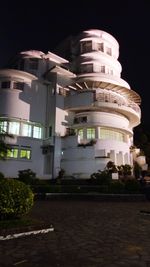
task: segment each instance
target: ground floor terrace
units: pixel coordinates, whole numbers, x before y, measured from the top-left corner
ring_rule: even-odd
[[[0,266],[3,267],[19,266],[24,267],[80,267],[115,267],[119,266],[130,267],[146,267],[150,266],[150,215],[146,214],[140,211],[150,211],[150,202],[146,201],[130,202],[93,201],[69,200],[41,200],[36,202],[31,214],[33,218],[40,218],[48,225],[53,225],[55,230],[46,234],[41,234],[33,236],[28,236],[6,241],[0,241]]]

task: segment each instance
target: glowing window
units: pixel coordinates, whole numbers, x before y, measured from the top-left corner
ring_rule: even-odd
[[[16,148],[12,148],[12,149],[7,151],[7,158],[18,158],[18,149]]]
[[[20,123],[18,122],[9,122],[9,128],[8,132],[15,135],[19,135]]]
[[[119,141],[124,142],[124,134],[122,133],[107,129],[100,129],[100,138],[102,139],[115,140]]]
[[[36,138],[41,139],[42,137],[42,128],[37,126],[33,126],[33,137]]]
[[[82,138],[83,140],[83,129],[79,129],[78,134],[81,140]]]
[[[95,137],[95,128],[87,128],[87,139],[94,139]]]
[[[32,133],[32,126],[30,124],[24,123],[22,125],[22,136],[26,136],[31,137]]]
[[[7,132],[7,130],[8,122],[6,121],[0,121],[0,132]]]
[[[27,160],[31,159],[31,150],[27,149],[21,149],[20,152],[20,158],[23,159],[29,159]]]

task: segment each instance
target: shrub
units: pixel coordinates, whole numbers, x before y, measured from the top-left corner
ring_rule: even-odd
[[[114,193],[114,194],[118,193],[119,194],[124,192],[124,187],[125,189],[124,183],[120,181],[113,181],[110,185],[109,190],[110,188],[110,193]]]
[[[135,193],[140,192],[140,184],[134,179],[130,180],[130,179],[126,181],[125,182],[125,191],[128,193]]]
[[[111,180],[112,180],[111,175],[108,171],[98,171],[97,173],[93,173],[91,176],[91,179],[95,179],[97,180],[97,184],[102,185],[106,185],[110,184]]]
[[[5,178],[3,173],[1,171],[0,174],[0,180]]]
[[[12,179],[4,179],[0,180],[0,219],[4,219],[17,218],[27,214],[33,205],[33,198],[34,196],[30,188],[22,182]]]
[[[35,182],[34,181],[36,178],[36,173],[34,172],[30,169],[25,169],[27,170],[20,170],[18,173],[19,180],[27,184],[31,184]]]

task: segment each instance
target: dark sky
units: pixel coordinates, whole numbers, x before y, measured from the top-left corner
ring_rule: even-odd
[[[2,1],[0,8],[0,68],[4,65],[10,57],[18,52],[31,49],[44,51],[42,52],[52,51],[59,42],[69,35],[75,35],[84,30],[92,28],[99,29],[109,32],[116,38],[120,45],[120,55],[119,60],[123,68],[122,77],[130,84],[131,88],[141,95],[142,99],[142,121],[150,126],[150,84],[149,86],[150,69],[149,65],[150,61],[150,0],[117,0],[72,0],[68,1],[62,0],[53,0],[34,1],[20,1],[14,0],[12,1]]]

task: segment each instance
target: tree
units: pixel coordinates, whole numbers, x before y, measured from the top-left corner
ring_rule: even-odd
[[[13,138],[13,135],[7,133],[3,131],[0,131],[0,160],[4,160],[6,159],[8,150],[11,150],[12,149],[11,145],[6,143],[6,138]]]
[[[106,171],[107,169],[109,173],[117,173],[118,171],[117,167],[114,162],[110,161],[109,161],[106,166]]]

